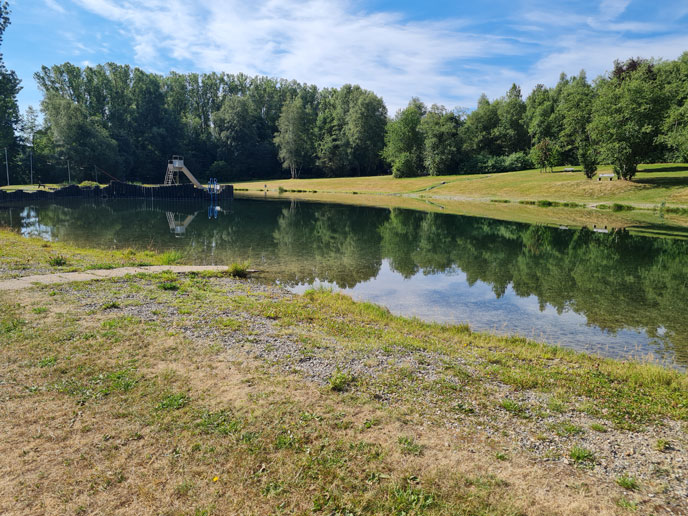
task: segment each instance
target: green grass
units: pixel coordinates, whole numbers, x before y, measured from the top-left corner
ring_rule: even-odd
[[[0,274],[0,278],[13,277],[33,274],[35,269],[39,270],[35,273],[45,273],[47,269],[61,268],[68,267],[70,271],[81,271],[97,269],[110,269],[118,267],[149,265],[162,265],[164,261],[171,259],[170,255],[157,253],[150,251],[138,251],[130,249],[115,250],[107,249],[90,249],[82,248],[60,242],[49,242],[36,238],[27,238],[11,230],[0,228],[0,247],[3,251],[0,255],[0,264],[4,270]]]
[[[249,266],[250,266],[249,262],[235,262],[228,266],[227,273],[229,276],[239,278],[246,278],[248,275]]]
[[[621,487],[627,490],[631,491],[635,491],[639,489],[639,484],[637,480],[631,476],[623,475],[616,478],[616,483]]]
[[[355,380],[353,376],[349,373],[338,370],[332,374],[329,380],[329,386],[330,390],[337,392],[343,392],[347,390],[351,387]]]
[[[266,182],[270,191],[286,192],[292,190],[309,191],[315,189],[321,194],[330,193],[387,194],[410,194],[421,192],[428,197],[458,196],[494,202],[527,200],[552,199],[540,202],[577,203],[606,202],[646,205],[658,205],[663,201],[682,207],[688,206],[688,164],[654,164],[639,166],[639,172],[633,181],[606,181],[587,180],[581,172],[563,172],[564,167],[555,167],[555,173],[541,173],[537,170],[531,170],[493,174],[484,174],[453,176],[428,176],[416,178],[396,179],[390,176],[281,180],[239,183],[240,188],[250,191],[262,191]],[[598,173],[610,173],[611,167],[607,165],[601,165]]]
[[[587,449],[578,446],[574,446],[571,450],[569,455],[572,460],[577,464],[591,464],[595,462],[595,457],[593,452]]]

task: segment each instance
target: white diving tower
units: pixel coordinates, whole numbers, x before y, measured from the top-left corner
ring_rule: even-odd
[[[164,185],[179,185],[179,173],[181,172],[196,186],[194,187],[202,189],[204,188],[188,169],[184,164],[184,160],[183,156],[173,155],[172,159],[168,160],[168,164],[164,181]]]

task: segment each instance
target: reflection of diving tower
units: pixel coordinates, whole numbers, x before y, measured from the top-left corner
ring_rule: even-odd
[[[167,219],[170,230],[176,237],[180,237],[184,236],[187,226],[192,222],[196,215],[196,213],[189,215],[182,221],[180,220],[183,215],[179,215],[179,219],[177,221],[177,216],[174,212],[167,211],[166,214]]]
[[[183,156],[174,155],[168,162],[164,183],[164,185],[179,185],[179,172],[181,172],[198,188],[203,189],[203,187],[200,183],[185,166]]]

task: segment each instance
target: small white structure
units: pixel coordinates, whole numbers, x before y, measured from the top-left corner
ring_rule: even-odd
[[[183,156],[173,155],[172,159],[168,160],[168,164],[164,181],[164,185],[179,185],[179,173],[181,172],[194,184],[196,188],[204,189],[201,184],[185,166]]]

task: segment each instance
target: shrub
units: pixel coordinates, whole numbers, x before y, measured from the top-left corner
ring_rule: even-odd
[[[234,262],[228,267],[227,274],[232,277],[239,278],[245,278],[248,276],[248,272],[249,262],[242,263]]]
[[[48,261],[51,266],[56,267],[63,266],[67,265],[67,258],[61,255],[55,255],[57,256],[50,257]]]

